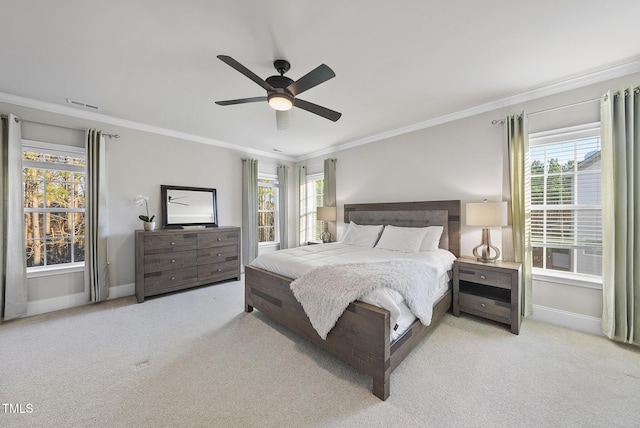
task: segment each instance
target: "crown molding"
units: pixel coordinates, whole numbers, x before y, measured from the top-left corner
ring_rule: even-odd
[[[128,120],[90,111],[84,111],[71,107],[6,93],[0,91],[0,102],[11,104],[43,111],[86,120],[98,122],[139,131],[211,145],[242,152],[244,153],[278,159],[293,162],[294,158],[274,153],[257,150],[233,144],[218,140],[187,133]]]
[[[428,128],[480,114],[492,111],[580,88],[632,74],[640,71],[640,59],[632,62],[590,73],[519,94],[469,108],[403,127],[348,142],[320,151],[298,157],[294,160],[298,162],[320,156],[390,138]]]
[[[0,102],[12,104],[48,112],[126,128],[225,148],[249,154],[293,162],[298,162],[348,149],[413,132],[488,112],[572,90],[635,73],[640,71],[640,60],[634,61],[559,82],[526,92],[420,122],[348,142],[342,143],[324,150],[318,151],[297,157],[292,157],[275,153],[252,149],[218,140],[174,130],[136,122],[90,111],[85,111],[70,107],[2,92],[0,92]]]

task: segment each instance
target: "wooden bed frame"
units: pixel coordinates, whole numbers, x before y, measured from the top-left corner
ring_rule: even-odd
[[[245,266],[245,311],[250,312],[256,308],[288,328],[321,347],[373,378],[373,394],[385,401],[390,396],[390,374],[451,307],[452,299],[451,289],[435,303],[431,325],[425,326],[417,320],[394,342],[390,344],[390,315],[387,310],[358,301],[351,303],[328,335],[326,340],[322,340],[311,324],[301,305],[293,296],[289,286],[293,279],[251,266]],[[359,224],[378,224],[420,227],[440,224],[431,217],[430,212],[440,212],[439,218],[446,217],[445,232],[440,242],[440,247],[449,249],[454,255],[460,256],[460,200],[440,201],[344,205],[344,220],[346,224],[351,220]]]

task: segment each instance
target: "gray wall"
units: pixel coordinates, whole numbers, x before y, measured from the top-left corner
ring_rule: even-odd
[[[506,147],[502,125],[492,125],[490,121],[524,110],[530,113],[599,97],[608,90],[617,90],[640,82],[639,73],[624,77],[432,127],[369,144],[337,151],[301,161],[290,169],[290,245],[297,243],[296,189],[298,164],[305,164],[321,171],[322,160],[327,157],[337,157],[337,174],[338,236],[343,228],[341,208],[345,203],[451,199],[461,199],[463,203],[483,200],[500,200],[505,191],[506,161]],[[142,226],[137,217],[142,211],[132,203],[136,193],[149,196],[153,213],[160,215],[159,186],[163,184],[214,187],[218,189],[220,225],[241,226],[241,158],[247,156],[260,158],[261,172],[273,172],[277,164],[288,163],[269,157],[262,158],[238,151],[115,126],[102,124],[19,106],[0,103],[0,113],[15,113],[24,119],[81,128],[89,126],[120,134],[121,138],[107,140],[109,187],[109,254],[112,285],[117,291],[111,295],[133,292],[134,272],[134,245],[133,232]],[[536,281],[534,285],[534,304],[541,309],[595,318],[601,317],[601,291],[546,281]],[[599,121],[599,104],[595,103],[530,116],[530,131],[534,132]],[[480,239],[480,229],[466,227],[463,208],[462,223],[462,255],[469,255]],[[54,286],[34,280],[30,286],[30,300],[46,299],[57,294]],[[58,280],[61,294],[77,288],[77,284],[69,278]],[[46,135],[58,135],[60,131],[51,129],[49,134],[40,130],[24,137],[49,140]],[[500,229],[494,229],[491,236],[494,243],[501,243]],[[80,137],[69,137],[76,143],[84,138],[80,132]]]
[[[485,198],[498,201],[507,190],[505,185],[508,163],[503,125],[492,125],[490,121],[524,111],[531,113],[584,101],[602,96],[608,90],[616,91],[640,83],[640,73],[628,76],[478,115],[369,144],[337,151],[333,153],[305,160],[301,163],[316,164],[321,159],[329,156],[337,158],[337,195],[339,211],[338,224],[339,233],[343,229],[341,209],[345,203],[453,199],[461,199],[463,203],[480,201]],[[602,292],[598,289],[576,286],[568,281],[539,280],[533,286],[534,318],[553,319],[577,317],[587,331],[599,330],[602,304]],[[600,121],[600,109],[598,101],[586,104],[529,116],[530,133]],[[480,242],[480,229],[465,226],[465,211],[463,207],[461,249],[463,255],[471,256],[473,247]],[[494,227],[491,231],[492,242],[501,244],[501,232]],[[573,320],[568,320],[565,324],[573,326]]]

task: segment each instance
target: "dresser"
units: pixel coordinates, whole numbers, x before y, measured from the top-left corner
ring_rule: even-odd
[[[240,255],[240,227],[218,227],[193,230],[171,229],[152,231],[135,231],[135,289],[137,301],[141,303],[147,297],[231,279],[240,280],[241,276]]]

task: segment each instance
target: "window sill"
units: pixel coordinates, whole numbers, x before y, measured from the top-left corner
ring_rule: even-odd
[[[84,272],[85,264],[84,262],[78,262],[80,263],[66,264],[62,266],[57,266],[35,267],[27,268],[27,278],[31,278],[44,277],[54,275],[60,275],[73,273],[80,272]]]
[[[537,268],[532,268],[532,279],[536,280],[573,286],[601,290],[602,288],[602,281],[601,277],[580,274],[550,271]]]
[[[279,242],[262,242],[264,243],[259,243],[259,248],[279,248],[280,244]]]

